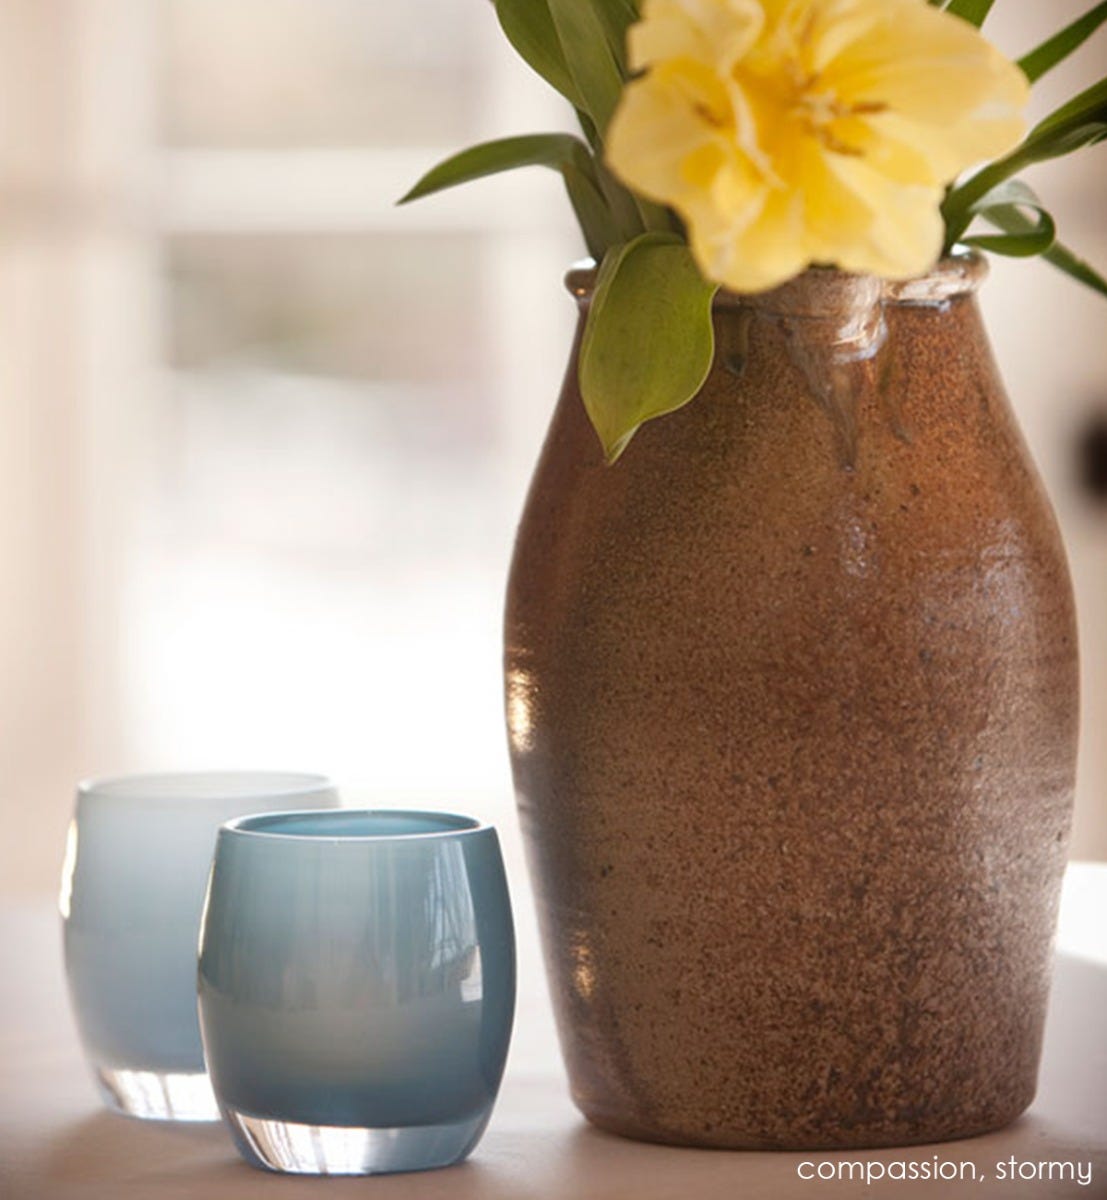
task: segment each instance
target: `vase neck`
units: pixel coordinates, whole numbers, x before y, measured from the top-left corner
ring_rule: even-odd
[[[893,362],[900,350],[889,345],[894,310],[909,308],[946,312],[955,301],[975,293],[988,272],[985,259],[972,251],[942,258],[927,275],[897,282],[826,267],[812,267],[777,288],[750,295],[719,290],[714,297],[716,356],[732,376],[744,376],[756,328],[772,327],[772,334],[802,377],[806,392],[829,417],[836,431],[842,465],[852,467],[856,454],[857,410],[861,396],[876,388],[883,407],[892,412],[897,405],[890,388]],[[564,282],[578,302],[583,320],[593,296],[597,271],[584,265],[570,269]]]

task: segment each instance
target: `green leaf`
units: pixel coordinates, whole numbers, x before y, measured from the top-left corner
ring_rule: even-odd
[[[596,261],[600,261],[609,247],[617,244],[623,240],[623,235],[606,199],[598,187],[594,176],[580,171],[572,167],[564,167],[562,172],[566,188],[589,253]]]
[[[703,279],[686,244],[673,235],[647,233],[608,251],[600,269],[581,345],[578,367],[581,392],[587,413],[599,437],[608,463],[615,462],[643,422],[676,410],[696,396],[710,369],[715,349],[710,307],[717,287]]]
[[[578,108],[575,113],[582,131],[597,160],[602,160],[602,142],[591,118],[586,112]]]
[[[453,155],[428,171],[397,203],[403,204],[447,188],[518,167],[540,165],[559,170],[569,166],[587,173],[592,172],[592,160],[585,145],[570,134],[554,133],[510,137],[479,144]]]
[[[1012,231],[999,234],[981,234],[963,237],[959,244],[1010,257],[1031,257],[1043,255],[1055,239],[1055,226],[1052,218],[1044,213],[1044,222],[1037,224],[1031,223],[1030,228],[1024,233]],[[1001,227],[997,220],[996,227]]]
[[[1017,64],[1031,82],[1035,81],[1077,49],[1107,18],[1107,0],[1103,1],[1020,59]]]
[[[538,134],[506,138],[471,147],[443,161],[426,173],[398,203],[403,204],[454,186],[518,167],[540,165],[559,171],[563,178],[590,253],[599,258],[608,246],[622,240],[619,227],[599,185],[594,162],[586,146],[570,134]]]
[[[528,65],[577,108],[584,108],[584,103],[565,58],[561,42],[550,11],[548,0],[495,0],[496,13],[502,29],[511,44]]]
[[[984,234],[960,238],[962,244],[1009,256],[1026,257],[1045,253],[1053,244],[1056,234],[1055,223],[1031,189],[1019,180],[1008,180],[998,185],[982,197],[972,206],[971,216],[980,216],[1005,232],[997,235]],[[1026,215],[1027,209],[1035,214],[1033,219]]]
[[[945,9],[948,13],[962,18],[978,28],[982,26],[995,0],[951,0]]]
[[[1107,298],[1107,280],[1089,264],[1060,242],[1055,241],[1040,257],[1052,265]],[[1034,222],[1017,209],[995,209],[983,215],[985,220],[1008,233],[1018,235],[1027,233],[1033,228]]]
[[[1107,279],[1074,253],[1062,244],[1056,242],[1042,257],[1048,262],[1073,278],[1107,297]]]
[[[598,184],[623,235],[618,241],[623,242],[629,241],[639,234],[649,231],[643,219],[637,199],[630,190],[620,183],[605,165],[601,158],[596,163]]]
[[[592,0],[548,0],[550,14],[581,102],[576,105],[588,112],[601,138],[622,92],[623,76],[599,15]],[[531,4],[535,0],[520,0]]]
[[[1033,128],[1023,144],[1014,151],[1012,157],[1018,155],[1036,162],[1059,156],[1096,142],[1107,136],[1107,77],[1090,87],[1046,117]]]
[[[947,230],[947,247],[960,239],[971,219],[973,207],[982,196],[1029,165],[1057,157],[1097,142],[1107,136],[1107,78],[1095,84],[1056,110],[1033,128],[1025,140],[1006,156],[990,164],[960,185],[950,190],[941,206]]]
[[[628,72],[627,55],[627,31],[630,25],[636,22],[639,18],[636,4],[631,0],[592,0],[621,74],[625,78]]]

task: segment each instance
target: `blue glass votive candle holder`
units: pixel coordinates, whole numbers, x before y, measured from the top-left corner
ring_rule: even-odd
[[[202,927],[199,968],[199,1012],[207,1066],[220,1107],[242,1156],[256,1167],[303,1174],[371,1174],[443,1167],[466,1158],[484,1131],[500,1084],[511,1032],[515,994],[515,948],[506,877],[495,830],[467,817],[425,812],[339,810],[259,815],[229,821],[219,832]]]
[[[196,1008],[196,955],[205,891],[219,826],[230,818],[261,810],[335,807],[339,801],[334,785],[323,776],[288,772],[232,771],[139,775],[81,783],[65,856],[60,899],[69,990],[78,1029],[99,1089],[108,1107],[134,1117],[179,1120],[219,1120],[219,1111],[206,1076]]]

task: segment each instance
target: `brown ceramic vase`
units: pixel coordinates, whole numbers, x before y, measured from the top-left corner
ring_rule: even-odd
[[[944,261],[928,278],[897,285],[816,269],[767,295],[716,299],[717,360],[698,398],[678,412],[642,427],[616,466],[605,466],[570,369],[521,519],[506,614],[506,700],[514,774],[564,1055],[576,1104],[595,1125],[636,1138],[691,1145],[760,1148],[870,1147],[957,1138],[1004,1126],[1027,1107],[1035,1092],[1056,912],[1071,815],[1077,727],[1077,663],[1071,584],[1054,519],[1001,387],[974,296],[984,265],[972,256]],[[592,277],[576,271],[568,279],[584,315]]]

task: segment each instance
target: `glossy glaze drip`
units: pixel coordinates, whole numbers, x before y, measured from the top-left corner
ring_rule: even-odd
[[[857,450],[857,409],[862,394],[874,385],[874,361],[886,339],[887,330],[882,303],[882,284],[874,278],[847,275],[836,271],[812,271],[772,291],[749,298],[749,304],[760,318],[779,325],[789,357],[804,379],[807,392],[829,418],[834,429],[840,465],[848,469],[855,465]]]
[[[911,432],[905,420],[900,392],[904,367],[898,352],[897,342],[890,328],[876,361],[877,373],[876,392],[892,431],[899,440],[909,444],[912,440]]]
[[[945,312],[956,297],[975,291],[985,273],[984,261],[974,254],[943,259],[926,278],[901,282],[883,281],[830,269],[813,269],[772,291],[750,297],[722,296],[721,306],[735,305],[781,327],[789,358],[803,376],[809,395],[827,415],[833,425],[841,467],[852,470],[858,450],[857,413],[865,394],[875,392],[897,438],[910,442],[910,433],[904,422],[896,386],[902,369],[890,332],[888,309],[898,306],[926,307]]]
[[[734,346],[723,355],[723,363],[727,370],[737,378],[741,378],[745,373],[748,362],[750,345],[750,332],[755,314],[753,308],[741,308],[736,321]]]

